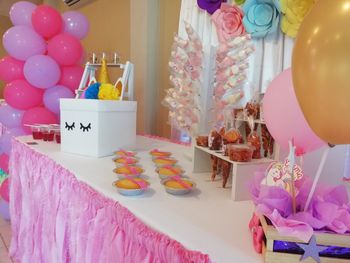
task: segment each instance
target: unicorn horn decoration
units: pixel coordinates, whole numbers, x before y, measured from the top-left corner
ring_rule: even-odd
[[[98,82],[102,84],[104,84],[111,83],[109,77],[107,66],[106,60],[104,56],[103,55],[101,69],[99,76]]]

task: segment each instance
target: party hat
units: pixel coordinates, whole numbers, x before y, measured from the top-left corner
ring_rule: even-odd
[[[109,78],[107,66],[106,59],[104,58],[102,58],[102,62],[101,69],[99,76],[98,82],[102,84],[106,83],[110,83],[110,79]]]

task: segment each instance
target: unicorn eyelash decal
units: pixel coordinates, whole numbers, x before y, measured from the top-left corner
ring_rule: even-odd
[[[66,121],[65,123],[65,127],[69,132],[69,130],[73,130],[75,127],[75,122],[73,122],[70,126]]]
[[[84,133],[86,131],[87,133],[90,129],[91,131],[91,123],[90,123],[86,126],[84,126],[81,122],[80,125],[80,131],[81,129]]]

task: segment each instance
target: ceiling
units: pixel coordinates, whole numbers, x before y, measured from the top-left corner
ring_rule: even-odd
[[[0,15],[7,16],[9,15],[9,11],[11,6],[16,2],[19,0],[0,0]],[[32,2],[37,4],[42,3],[42,0],[28,0],[26,1]]]

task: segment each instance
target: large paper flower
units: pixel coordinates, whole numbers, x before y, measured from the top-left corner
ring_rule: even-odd
[[[264,37],[270,33],[275,32],[278,28],[280,17],[280,8],[278,0],[247,0],[243,6],[244,16],[243,21],[246,31],[254,37],[259,38]]]
[[[234,0],[237,5],[243,5],[245,2],[245,0]]]
[[[297,0],[299,1],[291,0],[282,0],[280,1],[281,7],[281,12],[285,15],[282,17],[281,24],[281,30],[287,35],[291,37],[295,37],[297,33],[301,23],[303,20],[305,16],[317,0]]]
[[[240,36],[245,33],[245,30],[242,22],[243,16],[243,12],[239,7],[235,6],[225,3],[223,3],[219,9],[212,15],[212,19],[216,27],[219,40],[221,43],[225,43],[234,37]]]
[[[225,2],[225,0],[197,0],[197,3],[200,8],[207,11],[209,14],[213,14],[216,10],[220,8],[222,2]]]

